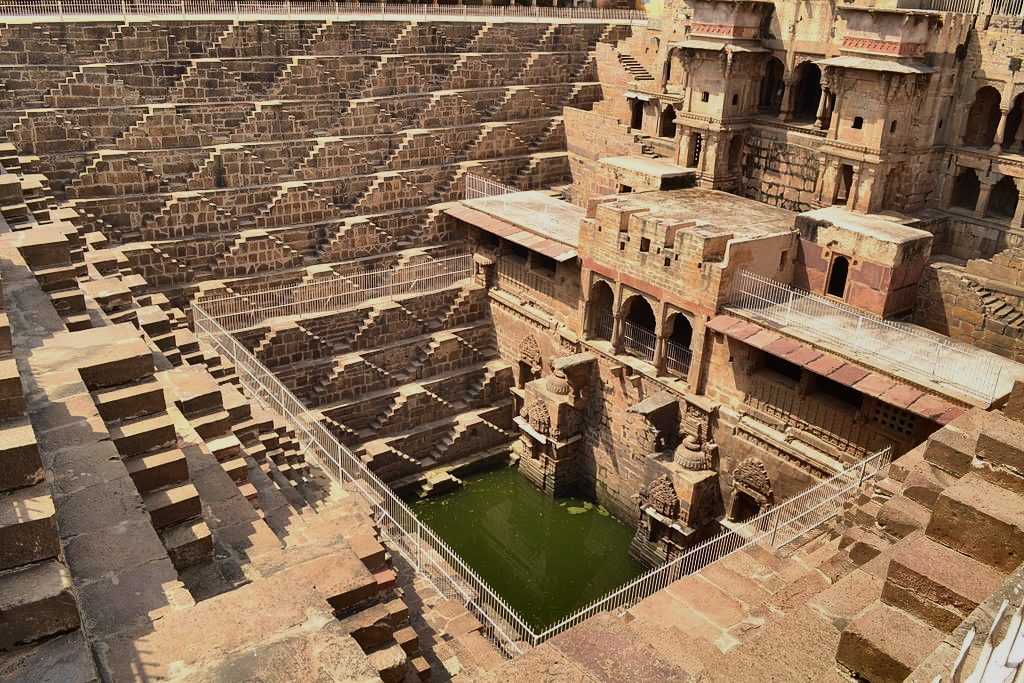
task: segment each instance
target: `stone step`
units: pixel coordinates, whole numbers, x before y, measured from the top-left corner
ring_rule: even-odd
[[[916,531],[922,529],[929,523],[929,510],[923,506],[902,495],[894,498],[882,505],[878,512],[877,519],[877,524],[886,533],[896,538],[903,538]]]
[[[164,546],[174,566],[178,571],[210,561],[213,555],[213,538],[210,530],[203,519],[189,521],[163,529],[160,534]]]
[[[188,483],[151,492],[143,496],[144,505],[151,517],[154,528],[158,531],[201,515],[201,502],[197,491],[194,485]]]
[[[406,653],[410,658],[419,656],[420,652],[420,647],[418,635],[412,627],[407,626],[394,633],[394,638],[397,643]]]
[[[22,417],[0,426],[0,492],[33,485],[43,479],[43,468],[35,435],[28,418]]]
[[[1024,508],[1018,495],[981,477],[974,472],[965,476],[939,496],[926,531],[929,537],[961,553],[1003,572],[1013,571],[1024,558]]]
[[[225,410],[218,410],[196,417],[190,417],[189,420],[191,425],[201,438],[208,441],[227,434],[231,428],[233,420],[230,414]]]
[[[883,602],[900,609],[935,628],[949,634],[982,602],[1002,584],[1004,574],[922,535],[916,535],[899,543],[892,556],[881,598]]]
[[[91,329],[93,326],[91,318],[88,314],[77,314],[69,316],[64,319],[65,325],[69,332],[73,332]]]
[[[377,671],[382,683],[399,683],[405,680],[408,661],[406,653],[397,644],[373,652],[368,655],[369,662]]]
[[[98,390],[93,393],[93,400],[102,419],[107,423],[120,421],[161,412],[166,409],[166,403],[163,388],[156,380],[150,378],[141,383]]]
[[[176,441],[177,435],[172,418],[166,412],[162,412],[123,423],[110,429],[110,436],[119,453],[125,458],[156,450],[170,448]]]
[[[139,492],[144,495],[154,490],[189,481],[189,472],[185,454],[179,449],[172,448],[143,454],[126,459],[125,464],[129,474]]]
[[[878,683],[896,683],[904,680],[923,659],[934,650],[944,637],[941,631],[915,619],[897,609],[878,602],[855,619],[842,633],[836,655],[836,660],[840,666],[863,679]]]
[[[78,629],[80,622],[79,613],[72,589],[71,578],[65,566],[54,559],[21,567],[10,572],[0,573],[0,652],[19,644],[30,643],[53,635]]]
[[[235,483],[240,485],[248,482],[248,466],[244,457],[239,457],[221,463],[222,468]]]
[[[55,557],[60,551],[55,509],[48,484],[44,482],[38,484],[0,494],[0,571],[14,567]]]
[[[0,360],[0,421],[16,418],[25,415],[25,405],[22,386],[15,358]]]
[[[232,433],[213,439],[207,440],[207,446],[210,451],[219,462],[224,462],[229,460],[233,460],[244,455],[241,442]]]

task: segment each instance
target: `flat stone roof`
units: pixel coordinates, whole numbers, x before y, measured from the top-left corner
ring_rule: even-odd
[[[898,244],[911,242],[932,237],[930,232],[907,225],[903,222],[917,220],[909,217],[904,218],[879,214],[868,215],[854,212],[843,206],[831,206],[805,212],[799,215],[827,222],[837,227],[882,241]]]
[[[568,202],[558,199],[543,191],[523,191],[466,200],[460,202],[466,206],[489,215],[545,238],[551,239],[574,248],[578,248],[580,221],[585,215],[585,210]]]
[[[698,224],[693,230],[711,235],[732,233],[737,238],[754,238],[793,232],[796,213],[721,191],[699,188],[623,194],[603,202],[602,206],[611,206],[625,210],[647,210],[650,216],[666,222],[678,222],[693,221]]]
[[[600,157],[599,162],[625,170],[661,178],[670,178],[693,174],[696,169],[680,166],[663,159],[639,156]]]

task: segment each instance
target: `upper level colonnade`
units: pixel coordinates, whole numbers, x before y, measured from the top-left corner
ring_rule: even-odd
[[[385,17],[398,20],[422,17],[442,17],[446,20],[477,20],[481,17],[505,18],[519,22],[540,21],[548,23],[617,23],[637,25],[645,25],[648,17],[643,10],[585,7],[585,0],[529,0],[524,4],[504,0],[504,4],[497,4],[463,1],[426,4],[395,2],[342,2],[334,0],[0,0],[0,16],[6,22],[65,21],[218,19],[320,19],[338,21]],[[554,4],[570,2],[577,6],[550,6]]]

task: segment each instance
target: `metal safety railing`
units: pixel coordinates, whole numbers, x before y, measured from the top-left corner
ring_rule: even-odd
[[[922,328],[873,316],[843,303],[747,272],[740,272],[734,280],[728,308],[773,328],[788,328],[800,330],[816,339],[826,339],[851,355],[863,356],[865,362],[876,367],[880,364],[895,366],[912,381],[932,382],[948,385],[979,399],[990,402],[998,396],[1006,364],[1003,359]]]
[[[536,301],[543,307],[556,298],[555,281],[550,277],[543,276],[530,269],[527,264],[514,261],[510,257],[505,256],[498,259],[495,274],[497,289]]]
[[[665,344],[664,361],[666,370],[671,373],[680,376],[685,379],[688,375],[692,357],[692,350],[671,340],[666,340]]]
[[[502,5],[467,5],[452,3],[419,4],[395,2],[334,2],[330,0],[0,0],[0,15],[11,17],[68,19],[85,18],[155,18],[180,19],[189,17],[320,18],[381,16],[504,17],[524,19],[587,21],[613,23],[646,23],[646,13],[638,10],[585,7],[540,7],[514,4]]]
[[[621,320],[621,346],[625,352],[650,362],[654,362],[657,338],[654,332],[643,328],[626,320]]]
[[[724,530],[685,553],[631,581],[538,632],[454,551],[414,514],[409,507],[318,419],[309,409],[227,329],[218,321],[218,313],[208,307],[215,302],[199,300],[191,307],[196,338],[233,364],[243,390],[252,400],[280,417],[295,434],[304,455],[336,482],[356,491],[369,503],[383,539],[446,597],[459,600],[483,624],[485,633],[510,657],[539,644],[597,613],[625,609],[676,581],[754,543],[778,549],[837,516],[856,495],[862,483],[883,473],[891,458],[891,448],[886,448],[791,499],[743,523]],[[236,312],[223,313],[224,300],[219,300],[221,320],[235,321]],[[235,298],[253,301],[260,293]]]
[[[847,503],[856,498],[863,483],[885,471],[891,460],[892,448],[886,448],[868,458],[780,504],[731,529],[727,529],[668,562],[631,581],[580,609],[538,634],[534,643],[542,642],[570,628],[599,613],[626,609],[684,577],[699,571],[710,564],[745,548],[758,544],[777,549],[787,545],[806,533],[839,515]]]
[[[448,288],[474,275],[473,254],[462,254],[407,266],[326,278],[303,284],[240,294],[230,294],[198,298],[204,311],[228,331],[235,331],[258,325],[270,318],[326,313],[380,298],[390,298],[422,292]]]

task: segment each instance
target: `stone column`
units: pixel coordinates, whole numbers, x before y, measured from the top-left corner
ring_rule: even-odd
[[[951,206],[952,196],[956,175],[956,169],[952,172],[946,172],[942,173],[940,201],[939,207],[943,208],[948,208]]]
[[[826,115],[827,105],[827,101],[829,97],[829,90],[822,89],[819,100],[816,116],[816,126],[820,129],[824,130],[827,129],[826,123],[827,119]]]
[[[839,127],[840,96],[842,93],[841,85],[835,89],[832,95],[833,100],[831,110],[830,119],[830,123],[827,136],[828,139],[837,139]]]
[[[987,177],[981,179],[981,184],[978,198],[975,209],[975,216],[982,219],[986,214],[991,192],[996,180],[991,180]]]
[[[1002,150],[1002,146],[1008,115],[1010,110],[1001,108],[1000,111],[1000,118],[994,138],[994,142],[990,150],[993,153],[1000,153]]]
[[[780,109],[781,118],[785,121],[789,121],[792,117],[794,86],[796,80],[792,75],[784,79],[784,89],[782,103]]]
[[[611,336],[611,343],[614,353],[619,353],[621,349],[622,321],[622,313],[617,310],[613,316],[613,326]]]
[[[851,210],[853,210],[856,205],[859,183],[861,175],[861,164],[854,165],[854,170],[851,181],[845,206]]]
[[[687,128],[679,128],[677,132],[682,131],[682,136],[679,147],[679,158],[677,162],[680,166],[689,167],[692,156],[693,144],[693,137],[691,129]]]
[[[1024,227],[1024,178],[1013,178],[1018,194],[1018,199],[1014,215],[1009,226],[1014,229],[1019,229]]]

